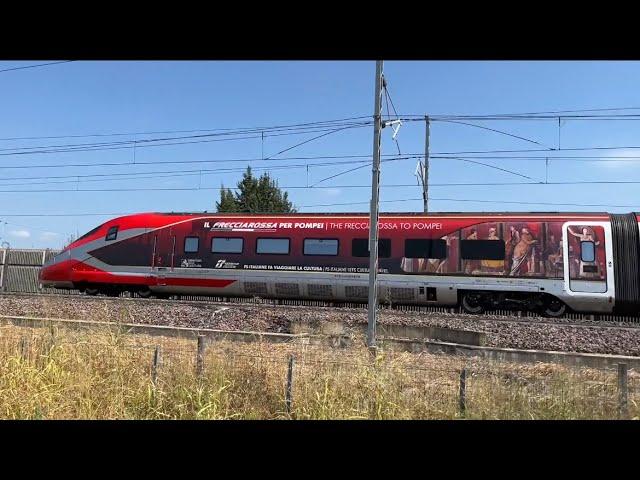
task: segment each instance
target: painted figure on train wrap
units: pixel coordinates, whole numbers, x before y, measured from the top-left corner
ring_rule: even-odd
[[[535,272],[535,245],[537,241],[529,231],[528,227],[523,227],[519,236],[519,240],[514,249],[510,273],[511,276],[518,276],[527,273],[531,273]]]

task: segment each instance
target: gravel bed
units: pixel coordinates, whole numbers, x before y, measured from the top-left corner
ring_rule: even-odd
[[[81,297],[27,296],[7,295],[0,297],[0,315],[28,316],[105,321],[199,328],[209,328],[229,330],[247,330],[284,333],[289,332],[292,321],[323,321],[342,322],[349,327],[356,327],[367,322],[366,310],[362,309],[252,305],[248,304],[183,303],[150,300],[142,301]],[[504,317],[473,316],[457,314],[400,312],[389,310],[380,310],[379,323],[421,326],[432,326],[485,332],[488,346],[524,349],[532,349],[640,356],[640,328],[631,328],[594,326],[592,321],[583,326],[565,325],[561,322],[531,323],[525,319],[504,321]]]

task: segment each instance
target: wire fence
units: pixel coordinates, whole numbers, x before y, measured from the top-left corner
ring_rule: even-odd
[[[527,365],[415,353],[383,351],[374,356],[365,348],[336,349],[294,342],[277,344],[210,341],[204,337],[178,339],[127,334],[118,332],[62,333],[53,326],[47,330],[0,326],[0,411],[13,418],[34,418],[34,412],[48,412],[43,418],[237,418],[346,419],[615,419],[640,418],[640,374],[623,366],[617,370],[601,370],[544,364]],[[58,397],[58,403],[47,404],[43,399],[56,397],[51,389],[57,385],[65,394]]]

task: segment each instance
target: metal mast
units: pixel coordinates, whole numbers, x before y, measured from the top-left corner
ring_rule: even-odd
[[[380,162],[380,148],[382,123],[381,112],[383,81],[383,61],[379,59],[376,63],[375,92],[374,123],[373,159],[372,166],[372,192],[370,210],[369,245],[370,260],[369,269],[368,325],[367,334],[367,344],[370,348],[376,346],[377,295],[378,251],[378,228],[379,206]]]
[[[429,166],[430,144],[430,120],[428,116],[425,116],[425,123],[426,127],[425,138],[425,162],[421,172],[422,176],[423,197],[424,207],[424,213],[428,213],[428,188]]]

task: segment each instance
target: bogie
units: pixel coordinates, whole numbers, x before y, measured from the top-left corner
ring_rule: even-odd
[[[135,292],[139,297],[143,298],[147,298],[151,297],[152,293],[150,289],[148,287],[144,287],[139,289]]]
[[[464,292],[461,297],[461,307],[465,313],[474,314],[480,314],[484,312],[486,308],[488,297],[488,295],[483,293],[477,292]]]
[[[550,296],[545,299],[544,303],[539,312],[544,316],[552,318],[562,317],[567,311],[567,307],[565,303],[558,299]]]
[[[536,312],[545,316],[554,317],[561,317],[567,311],[567,306],[560,300],[550,295],[533,294],[525,292],[506,292],[484,291],[462,291],[460,294],[460,305],[465,313],[474,314],[480,314],[490,310],[519,310],[523,311]]]

